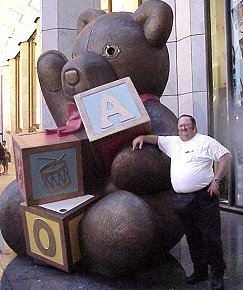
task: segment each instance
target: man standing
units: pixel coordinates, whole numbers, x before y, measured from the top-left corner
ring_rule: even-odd
[[[178,120],[178,128],[179,136],[167,136],[145,135],[139,136],[133,140],[133,150],[137,148],[142,149],[143,143],[148,143],[156,145],[166,154],[171,158],[171,180],[173,188],[176,193],[175,198],[173,202],[175,206],[175,212],[179,217],[184,228],[194,268],[194,273],[185,281],[189,284],[196,284],[206,280],[208,275],[208,265],[210,265],[213,276],[212,289],[224,289],[223,277],[226,266],[223,258],[223,254],[221,238],[221,226],[219,204],[219,182],[224,178],[231,161],[231,155],[227,148],[211,137],[197,133],[196,122],[192,116],[188,115],[181,115]],[[217,172],[213,173],[213,160],[218,162]]]
[[[3,163],[4,161],[5,151],[3,146],[1,142],[0,143],[0,176],[2,173],[2,165],[3,167],[3,171],[4,169]]]
[[[4,176],[6,174],[8,174],[8,164],[10,160],[9,161],[10,153],[8,147],[6,144],[6,143],[5,139],[2,143],[2,145],[4,149],[4,157],[3,161],[2,165],[3,163],[3,168],[4,168],[3,172]]]

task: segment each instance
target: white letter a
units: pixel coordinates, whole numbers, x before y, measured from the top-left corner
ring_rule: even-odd
[[[101,95],[101,128],[104,129],[110,127],[114,125],[108,118],[110,116],[112,116],[116,114],[120,114],[121,115],[120,122],[122,122],[126,121],[135,117],[132,113],[127,110],[117,99],[112,96],[105,93]],[[110,103],[110,107],[109,105]]]

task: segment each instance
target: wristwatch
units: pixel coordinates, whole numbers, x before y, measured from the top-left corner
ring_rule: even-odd
[[[215,182],[219,183],[217,176],[216,178],[215,176],[214,181],[217,181]]]

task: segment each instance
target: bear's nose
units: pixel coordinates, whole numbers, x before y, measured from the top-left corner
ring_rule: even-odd
[[[79,82],[79,76],[77,71],[73,69],[73,70],[66,71],[64,74],[65,81],[70,85],[74,85],[73,86],[78,84]]]

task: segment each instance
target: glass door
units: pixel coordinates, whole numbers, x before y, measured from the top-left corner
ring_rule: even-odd
[[[217,0],[208,2],[210,6],[208,8],[210,12],[210,20],[209,43],[209,50],[211,53],[210,61],[211,67],[209,75],[210,75],[211,87],[209,91],[210,117],[211,124],[210,128],[210,132],[216,140],[228,148],[230,148],[228,141],[228,111],[227,68],[226,38],[225,12],[224,1],[220,0]],[[220,184],[220,196],[221,202],[228,204],[229,198],[229,180],[227,176]]]
[[[234,161],[235,181],[235,206],[243,206],[243,0],[231,0],[230,3],[231,22],[232,48],[233,81],[233,124],[232,128],[234,129],[233,133],[234,139]]]

